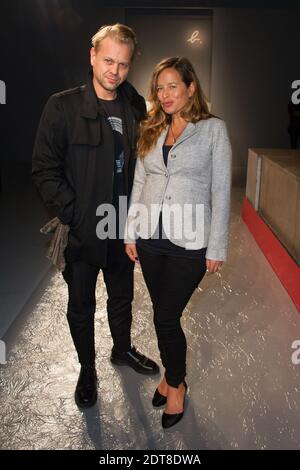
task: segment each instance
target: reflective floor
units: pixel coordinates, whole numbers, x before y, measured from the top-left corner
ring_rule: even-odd
[[[0,449],[257,449],[300,449],[300,366],[292,363],[292,342],[300,337],[300,316],[241,219],[242,190],[234,189],[229,260],[219,273],[206,276],[188,304],[182,321],[188,341],[188,374],[186,379],[189,387],[184,418],[173,429],[163,430],[160,423],[162,410],[152,409],[151,399],[159,378],[144,377],[126,367],[118,368],[110,363],[109,358],[112,343],[106,317],[106,294],[100,275],[97,290],[96,334],[99,395],[97,405],[84,412],[78,410],[73,399],[79,368],[66,321],[67,289],[61,275],[53,271],[37,303],[33,305],[9,353],[7,365],[0,367],[1,403]],[[144,353],[159,361],[149,298],[140,270],[136,268],[136,289],[132,335],[133,343]]]

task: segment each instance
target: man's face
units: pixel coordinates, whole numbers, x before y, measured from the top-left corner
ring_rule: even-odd
[[[109,37],[107,37],[100,43],[97,53],[93,47],[90,54],[90,60],[93,70],[93,81],[97,95],[101,98],[105,98],[115,94],[114,92],[122,82],[126,79],[128,74],[133,51],[131,45],[129,44],[120,43]]]

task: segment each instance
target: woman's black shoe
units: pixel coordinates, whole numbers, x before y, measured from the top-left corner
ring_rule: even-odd
[[[155,407],[160,407],[166,404],[167,400],[167,397],[163,396],[158,390],[158,388],[157,388],[154,393],[152,401],[152,405]]]
[[[164,412],[162,416],[162,427],[166,429],[171,427],[178,423],[182,418],[184,414],[184,410],[183,412],[174,414],[169,414]],[[187,391],[187,385],[185,381],[183,382],[185,389],[185,393],[184,397],[183,406],[184,407],[185,398]]]

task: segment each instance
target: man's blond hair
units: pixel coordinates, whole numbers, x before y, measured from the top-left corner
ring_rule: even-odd
[[[106,25],[101,27],[97,32],[91,39],[92,45],[95,49],[96,53],[98,51],[102,41],[107,37],[110,37],[115,40],[121,43],[128,44],[132,46],[132,58],[133,58],[135,50],[137,43],[136,36],[133,30],[129,27],[119,23],[112,25]]]

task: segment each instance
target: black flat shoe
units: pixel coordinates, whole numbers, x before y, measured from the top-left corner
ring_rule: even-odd
[[[96,403],[97,399],[97,377],[95,367],[94,365],[90,365],[86,366],[81,366],[81,370],[79,376],[75,392],[75,401],[78,407],[83,409],[92,407]]]
[[[184,414],[184,409],[183,412],[174,414],[169,414],[164,412],[162,416],[162,427],[166,429],[171,427],[178,423],[182,418]],[[187,391],[187,385],[185,381],[183,383],[185,388],[185,392],[184,397],[183,406],[184,408],[185,399]]]
[[[122,366],[126,365],[132,368],[137,372],[141,374],[150,375],[154,375],[159,373],[159,368],[157,364],[152,360],[148,358],[144,355],[138,352],[136,348],[132,347],[129,351],[120,353],[113,347],[110,359],[113,364]]]
[[[167,400],[167,397],[162,395],[158,390],[158,388],[157,388],[154,393],[152,400],[152,405],[155,407],[160,407],[166,404]]]

